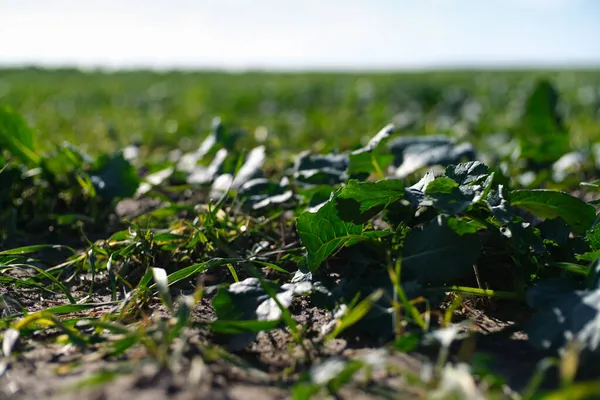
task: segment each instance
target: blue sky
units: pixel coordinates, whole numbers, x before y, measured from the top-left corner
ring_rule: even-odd
[[[202,67],[233,69],[260,68],[277,69],[401,69],[478,66],[527,66],[600,65],[600,0],[274,0],[101,0],[0,0],[0,64],[23,64],[119,67],[190,68]]]

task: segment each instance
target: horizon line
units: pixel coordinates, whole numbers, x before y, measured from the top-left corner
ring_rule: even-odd
[[[208,72],[241,73],[316,73],[324,72],[359,73],[427,72],[444,71],[467,71],[480,70],[493,71],[497,70],[508,71],[539,71],[544,70],[548,71],[567,70],[600,70],[600,59],[578,62],[504,62],[498,63],[481,61],[477,62],[455,62],[435,64],[431,63],[419,65],[361,66],[353,66],[349,65],[343,66],[330,65],[314,66],[307,65],[301,66],[268,66],[254,65],[234,67],[230,67],[211,65],[180,65],[176,64],[166,65],[154,65],[146,63],[117,65],[69,63],[19,62],[0,62],[0,70],[17,69],[37,69],[50,71],[71,70],[77,70],[81,72],[133,72],[137,71],[156,72]]]

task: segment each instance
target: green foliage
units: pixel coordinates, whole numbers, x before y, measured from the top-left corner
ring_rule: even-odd
[[[421,283],[439,285],[446,285],[459,280],[473,271],[473,266],[477,261],[480,255],[480,240],[476,234],[466,234],[460,235],[450,228],[445,220],[441,216],[429,222],[421,229],[414,229],[407,235],[404,246],[402,266],[405,273],[414,277]]]
[[[109,202],[115,199],[119,199],[133,196],[136,192],[140,183],[140,180],[134,167],[124,158],[122,154],[118,153],[110,157],[106,156],[99,159],[95,171],[89,176],[95,188],[97,195]]]
[[[569,138],[558,110],[559,95],[555,87],[550,81],[544,79],[538,81],[529,95],[525,105],[520,125],[517,134],[521,142],[523,157],[538,162],[553,162],[570,150]]]
[[[31,95],[35,74],[25,86],[18,76],[0,70],[0,78],[12,84],[4,100],[26,115],[34,129],[13,108],[0,107],[0,283],[11,294],[32,290],[58,304],[31,313],[17,302],[2,309],[4,360],[33,344],[46,326],[61,334],[59,340],[112,357],[127,357],[132,349],[141,348],[164,369],[181,370],[183,354],[199,354],[208,361],[233,362],[234,357],[214,344],[226,344],[230,351],[243,353],[259,332],[274,330],[289,336],[311,369],[293,386],[294,398],[308,398],[325,390],[335,397],[344,385],[353,385],[358,371],[369,372],[373,363],[352,359],[316,365],[306,344],[321,346],[320,338],[366,338],[390,344],[389,352],[418,349],[423,334],[437,324],[448,325],[464,296],[486,296],[523,303],[524,297],[536,311],[527,328],[532,344],[561,352],[577,341],[585,368],[598,360],[598,273],[600,242],[596,211],[598,183],[576,184],[598,174],[591,146],[574,150],[581,165],[559,180],[549,167],[575,144],[590,141],[599,123],[588,113],[596,106],[582,103],[564,75],[557,73],[555,82],[538,81],[520,111],[517,96],[538,75],[504,74],[505,86],[495,74],[368,75],[374,96],[367,96],[355,87],[357,76],[329,74],[305,76],[289,75],[164,74],[161,84],[145,75],[84,75],[90,92],[80,91],[79,73],[66,74],[59,90],[50,82]],[[307,307],[329,319],[315,336]],[[441,353],[430,388],[440,384],[447,354]],[[458,336],[456,326],[434,332],[439,341]],[[441,322],[434,318],[444,300],[452,300]],[[207,332],[208,346],[189,339],[198,332]],[[570,112],[560,116],[559,88]],[[595,77],[581,73],[581,81],[595,86]],[[487,134],[514,130],[516,140],[500,135]],[[218,115],[245,128],[227,127]],[[109,295],[110,303],[96,303],[98,295]],[[384,125],[371,139],[364,134]],[[66,243],[70,246],[42,245],[38,243]],[[69,118],[69,104],[78,106]],[[211,126],[204,138],[197,132]],[[498,87],[484,84],[493,77]]]
[[[538,189],[539,190],[516,190],[511,192],[510,196],[512,205],[525,209],[540,218],[555,218],[559,217],[572,227],[575,232],[582,233],[586,232],[591,226],[596,216],[594,207],[575,197],[562,192]]]
[[[34,132],[28,126],[23,117],[7,106],[4,106],[0,108],[0,152],[5,149],[20,158],[22,162],[31,167],[38,166],[41,160],[36,144]]]
[[[339,193],[338,191],[331,200],[327,201],[317,212],[304,212],[298,217],[297,224],[297,229],[303,245],[307,248],[307,262],[310,270],[314,272],[327,258],[333,254],[343,246],[350,246],[365,240],[374,239],[386,234],[385,232],[379,232],[375,231],[363,232],[363,227],[362,225],[344,221],[339,215],[334,202]]]
[[[352,221],[359,224],[369,219],[389,205],[398,201],[404,197],[404,182],[400,180],[387,180],[375,182],[361,182],[354,180],[350,180],[335,197],[336,207],[341,219],[345,221]]]
[[[573,343],[578,347],[581,357],[581,361],[591,365],[596,364],[600,358],[600,337],[598,330],[600,322],[600,291],[598,287],[587,289],[579,290],[565,282],[557,281],[548,281],[532,288],[528,293],[528,305],[537,311],[529,323],[527,333],[532,344],[540,348],[559,350],[564,350]]]

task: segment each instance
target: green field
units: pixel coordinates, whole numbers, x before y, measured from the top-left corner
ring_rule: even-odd
[[[113,150],[135,139],[150,147],[157,148],[192,150],[207,133],[213,118],[218,116],[230,126],[250,132],[247,141],[250,146],[257,127],[265,127],[272,136],[270,143],[276,150],[280,148],[290,151],[312,148],[322,151],[338,148],[344,150],[359,146],[381,127],[406,113],[415,123],[402,132],[414,134],[452,134],[456,124],[475,138],[517,128],[517,117],[528,90],[537,78],[549,78],[558,89],[567,109],[571,135],[577,145],[584,139],[597,139],[600,129],[597,114],[600,71],[468,71],[450,72],[353,74],[331,73],[258,73],[183,72],[155,73],[148,72],[84,73],[72,70],[31,70],[0,70],[0,101],[21,112],[38,131],[44,147],[67,139],[94,152]]]
[[[87,72],[28,68],[0,71],[0,398],[128,398],[135,396],[158,398],[415,398],[582,399],[600,395],[600,218],[597,214],[600,194],[600,70],[521,71],[454,71],[362,73]]]

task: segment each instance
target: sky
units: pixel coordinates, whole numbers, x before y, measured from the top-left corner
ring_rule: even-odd
[[[286,70],[311,69],[409,69],[457,67],[600,66],[600,0],[258,0],[52,0],[0,0],[0,65],[24,65],[123,68],[212,68],[233,70],[256,69]]]

